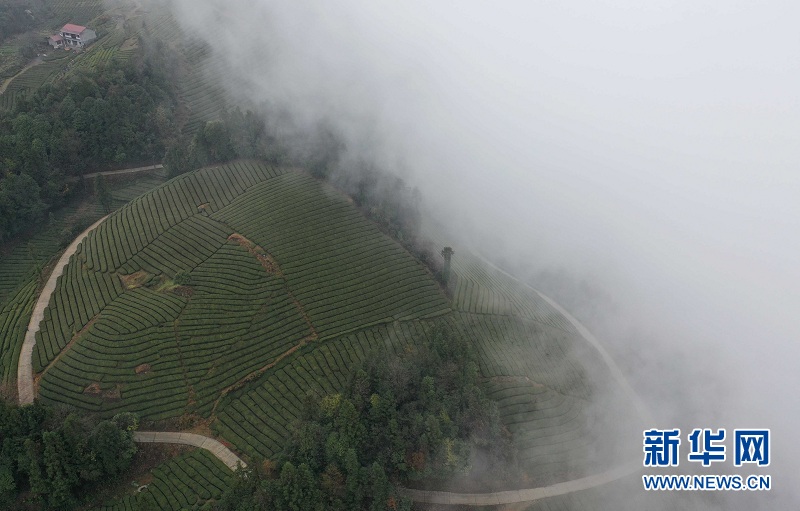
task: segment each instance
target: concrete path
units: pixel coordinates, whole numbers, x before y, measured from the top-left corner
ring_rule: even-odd
[[[637,463],[619,467],[599,474],[542,487],[526,489],[474,494],[470,493],[456,493],[407,489],[401,489],[401,493],[415,502],[434,504],[477,506],[484,506],[514,504],[534,501],[539,499],[562,495],[603,485],[642,470],[641,464]]]
[[[523,503],[583,490],[607,484],[620,478],[642,471],[642,466],[638,461],[607,470],[601,473],[544,487],[476,494],[470,493],[457,493],[406,489],[402,489],[402,493],[413,501],[434,504],[477,506],[499,505]],[[573,325],[584,339],[598,351],[614,377],[634,406],[639,416],[649,423],[653,423],[652,416],[612,358],[595,337],[575,318],[556,302],[531,286],[491,263],[484,257],[480,256],[483,261],[493,269],[499,272],[535,292],[560,313]]]
[[[402,493],[413,501],[433,504],[480,506],[523,503],[597,487],[637,472],[643,467],[638,463],[633,463],[590,476],[543,487],[478,494],[429,491],[400,488]],[[33,403],[34,393],[32,366],[32,355],[36,340],[35,335],[38,331],[58,278],[83,239],[107,217],[103,217],[78,236],[66,250],[57,263],[35,305],[22,348],[18,368],[18,392],[20,405]],[[192,433],[172,432],[134,431],[134,441],[141,443],[168,443],[189,445],[208,450],[232,470],[248,466],[236,454],[215,439]],[[490,266],[533,290],[569,320],[586,340],[598,350],[614,376],[629,396],[642,417],[649,419],[650,415],[610,356],[589,331],[556,302],[487,261]],[[107,172],[121,174],[161,168],[161,165]],[[96,173],[85,177],[93,176],[98,174],[109,175],[108,173]]]
[[[217,440],[197,434],[181,432],[164,432],[138,431],[134,433],[134,441],[141,443],[166,443],[190,445],[207,450],[221,461],[232,470],[236,470],[239,465],[244,468],[248,465],[234,453]]]
[[[107,218],[107,216],[97,221],[74,239],[59,259],[35,304],[23,344],[19,360],[17,381],[18,385],[18,396],[20,405],[32,404],[35,397],[32,366],[32,355],[36,340],[35,336],[39,329],[45,310],[56,287],[57,281],[62,274],[72,255],[76,252],[79,245],[88,234]],[[134,433],[134,441],[142,443],[170,443],[190,445],[207,450],[219,459],[233,471],[240,465],[246,468],[246,463],[221,443],[216,440],[198,434],[177,432],[152,432],[142,431]]]
[[[628,381],[613,359],[600,342],[595,338],[592,333],[559,304],[552,299],[536,289],[488,261],[485,257],[480,256],[486,264],[496,271],[512,279],[534,292],[566,318],[576,329],[584,339],[598,351],[615,380],[621,387],[643,421],[649,424],[655,424],[654,420],[651,414],[639,396],[633,389]]]
[[[76,251],[82,240],[95,228],[108,217],[104,216],[83,232],[69,245],[58,261],[40,294],[33,310],[25,336],[19,359],[17,380],[18,398],[21,405],[34,403],[34,386],[32,362],[32,355],[36,342],[36,334],[40,328],[40,324],[44,316],[44,312],[48,305],[52,294],[56,287],[57,280],[62,274],[71,257]]]
[[[123,169],[106,171],[96,172],[82,175],[84,179],[90,179],[99,175],[108,176],[112,176],[129,174],[148,171],[163,169],[163,164],[156,164],[147,166]],[[75,181],[79,180],[79,177],[71,176],[67,180]]]

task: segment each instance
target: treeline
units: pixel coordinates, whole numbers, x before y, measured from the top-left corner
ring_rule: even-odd
[[[56,85],[43,85],[32,96],[18,100],[12,113],[0,114],[0,235],[0,241],[9,238],[40,218],[49,209],[61,205],[74,188],[67,178],[96,170],[104,170],[132,162],[150,163],[160,160],[164,152],[164,141],[174,135],[172,114],[174,103],[162,73],[152,62],[140,63],[112,63],[109,67],[87,70],[79,74],[72,74]]]
[[[235,511],[271,509],[323,510],[361,510],[410,509],[410,503],[399,494],[397,485],[420,479],[439,480],[467,473],[476,450],[480,450],[482,459],[499,475],[508,468],[512,457],[507,437],[503,435],[495,404],[485,397],[479,385],[475,353],[467,341],[447,327],[438,327],[398,355],[374,354],[356,371],[345,389],[340,393],[318,398],[310,395],[304,405],[304,416],[294,429],[294,437],[283,455],[272,468],[256,463],[239,473],[236,482],[215,507],[215,511]]]
[[[0,509],[10,509],[23,493],[30,494],[29,502],[38,503],[40,509],[70,510],[78,503],[80,493],[92,484],[102,484],[127,469],[136,451],[133,435],[138,423],[135,415],[127,413],[117,415],[113,419],[100,421],[87,415],[49,407],[38,403],[21,407],[0,402]]]
[[[0,42],[4,41],[11,36],[28,31],[36,27],[41,18],[48,13],[48,7],[42,0],[3,0],[0,4]]]
[[[311,130],[290,145],[282,141],[279,136],[271,131],[263,117],[249,110],[234,109],[224,114],[223,119],[208,122],[191,137],[182,137],[167,149],[164,164],[172,177],[213,164],[222,163],[239,158],[259,159],[277,165],[294,165],[306,169],[317,178],[328,180],[353,198],[355,204],[363,213],[430,268],[435,277],[445,284],[442,272],[443,261],[438,252],[421,234],[421,214],[422,196],[418,189],[409,187],[404,181],[364,161],[346,164],[341,161],[346,146],[330,127],[322,124]]]
[[[243,112],[239,107],[224,113],[223,119],[207,122],[191,137],[184,136],[175,141],[166,151],[164,163],[170,176],[173,177],[212,164],[225,162],[239,158],[259,159],[278,165],[291,163],[291,159],[286,149],[268,129],[263,119],[250,110]]]

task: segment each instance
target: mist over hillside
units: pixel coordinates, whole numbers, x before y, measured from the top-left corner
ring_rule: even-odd
[[[790,433],[800,418],[797,361],[800,231],[800,143],[800,46],[795,25],[800,8],[792,2],[722,4],[718,2],[508,2],[496,7],[480,2],[322,3],[174,0],[171,5],[185,31],[205,39],[229,66],[227,89],[232,98],[247,99],[283,116],[286,140],[325,124],[345,143],[341,172],[354,162],[370,160],[421,189],[431,218],[447,227],[454,239],[544,289],[586,321],[612,352],[662,427],[772,427],[774,489],[767,496],[728,495],[725,508],[789,509],[799,498],[790,481],[798,469],[798,448]],[[586,300],[586,289],[594,289],[600,300]]]

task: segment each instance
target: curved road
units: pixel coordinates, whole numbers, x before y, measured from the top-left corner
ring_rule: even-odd
[[[42,320],[58,281],[70,259],[86,236],[108,217],[104,216],[76,237],[68,247],[59,259],[40,294],[34,307],[22,347],[18,365],[17,383],[19,405],[33,404],[35,396],[32,363],[32,355],[36,342],[36,334],[40,328],[40,324]],[[171,432],[153,432],[142,431],[134,433],[134,441],[142,443],[170,443],[190,445],[208,450],[233,471],[240,465],[246,467],[246,463],[221,443],[214,439],[193,433]]]
[[[444,505],[489,506],[530,502],[545,498],[557,496],[588,489],[606,484],[636,472],[642,469],[641,463],[632,463],[602,473],[543,487],[476,494],[468,493],[456,493],[407,489],[401,489],[401,493],[415,502]]]
[[[182,432],[162,432],[138,431],[133,434],[134,441],[141,443],[166,443],[190,445],[207,450],[220,460],[233,471],[239,466],[246,468],[247,464],[229,449],[217,440],[197,434]]]
[[[585,477],[542,487],[477,494],[471,493],[459,493],[406,489],[401,490],[403,494],[416,502],[445,505],[481,506],[512,504],[522,503],[584,490],[604,485],[642,470],[642,464],[637,461]],[[652,423],[652,416],[612,358],[596,338],[575,318],[554,300],[490,262],[486,257],[478,256],[490,267],[533,291],[566,318],[576,329],[585,340],[597,350],[614,377],[634,406],[641,419]]]
[[[634,406],[639,416],[647,423],[655,423],[651,414],[639,396],[633,389],[624,375],[608,352],[589,330],[560,305],[552,299],[533,287],[493,264],[481,255],[480,257],[488,266],[497,271],[510,278],[534,292],[566,318],[587,342],[596,349],[607,366],[616,382],[620,385],[628,398]]]
[[[603,485],[641,470],[640,463],[632,463],[597,474],[544,487],[476,494],[443,492],[407,489],[401,489],[402,493],[413,501],[434,504],[480,506],[522,503],[588,489]],[[34,307],[20,354],[17,377],[19,401],[21,405],[33,403],[35,395],[33,382],[32,355],[40,325],[59,277],[82,241],[89,233],[108,217],[103,217],[79,235],[64,252],[47,281]],[[247,466],[245,462],[217,440],[193,433],[139,431],[134,433],[134,441],[141,443],[169,443],[189,445],[208,450],[232,470]],[[611,357],[589,331],[557,303],[534,288],[522,283],[534,291],[567,318],[585,339],[598,350],[614,376],[631,399],[640,415],[648,420],[650,415]],[[113,172],[122,173],[149,170],[155,167],[147,167]],[[493,268],[519,282],[516,278],[483,259]]]
[[[40,294],[34,307],[25,336],[19,359],[17,380],[18,398],[21,405],[34,403],[34,389],[32,361],[32,355],[36,342],[36,334],[40,328],[40,324],[44,316],[44,312],[48,305],[52,294],[55,289],[58,279],[62,274],[71,257],[76,251],[82,240],[108,216],[104,216],[79,235],[67,248],[58,261]]]

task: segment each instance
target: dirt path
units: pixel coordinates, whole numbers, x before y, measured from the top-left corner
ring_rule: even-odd
[[[67,248],[58,261],[41,292],[33,309],[20,354],[18,365],[17,385],[19,401],[21,405],[33,403],[35,397],[32,362],[32,355],[36,342],[36,334],[40,328],[40,324],[43,319],[45,310],[49,304],[51,296],[56,287],[57,281],[62,274],[71,257],[76,251],[82,240],[108,216],[97,221],[78,236]]]
[[[178,432],[162,432],[138,431],[134,433],[134,441],[141,443],[166,443],[190,445],[207,450],[221,461],[233,471],[239,466],[244,468],[248,465],[234,453],[224,445],[215,439],[192,433]]]
[[[41,57],[36,57],[33,61],[29,63],[13,76],[6,79],[0,86],[0,94],[3,94],[14,79],[15,79],[31,68],[42,63],[43,61]]]

